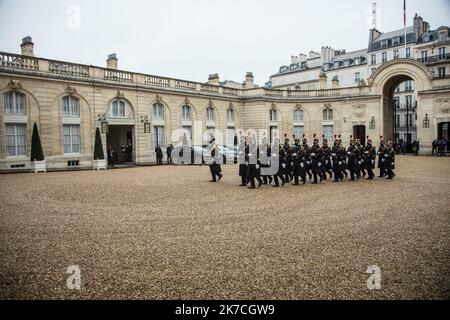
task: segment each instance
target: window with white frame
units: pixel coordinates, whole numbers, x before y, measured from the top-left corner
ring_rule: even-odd
[[[333,110],[328,108],[323,110],[323,121],[333,121]]]
[[[303,137],[304,133],[304,126],[295,125],[293,128],[294,134],[297,139],[301,139]]]
[[[63,116],[68,117],[79,117],[80,115],[79,99],[77,97],[71,96],[66,96],[62,98],[63,106]]]
[[[80,125],[64,125],[63,127],[64,151],[65,154],[69,154],[80,153]]]
[[[19,92],[13,91],[9,91],[11,92],[6,92],[4,95],[4,106],[5,114],[8,115],[25,115],[25,95]]]
[[[428,60],[428,51],[424,50],[425,51],[421,51],[421,61],[423,62],[427,62]]]
[[[406,48],[406,58],[411,58],[411,48],[407,47],[409,48]]]
[[[159,103],[157,103],[153,105],[153,116],[154,120],[164,120],[164,108],[163,104]]]
[[[229,123],[233,123],[234,121],[234,110],[232,109],[228,109],[227,114],[227,120]]]
[[[399,45],[400,43],[400,37],[394,37],[392,40],[392,45],[395,46]]]
[[[303,122],[304,120],[304,114],[303,110],[297,109],[298,110],[294,110],[293,117],[294,122]]]
[[[206,120],[209,121],[213,121],[215,120],[214,113],[214,109],[212,107],[208,107],[206,111]]]
[[[440,47],[442,48],[438,48],[438,55],[440,60],[445,59],[446,57],[446,48],[444,47]]]
[[[387,61],[387,52],[383,52],[382,55],[382,63],[388,62]]]
[[[125,102],[121,100],[116,100],[112,102],[112,109],[111,116],[113,117],[120,118],[124,118],[125,116]]]
[[[382,40],[381,43],[381,48],[385,48],[388,47],[388,40]]]
[[[191,119],[191,107],[186,105],[185,104],[182,108],[182,119],[185,121],[190,121]]]
[[[333,139],[333,125],[324,125],[323,128],[323,132],[325,139],[329,140],[327,141],[332,141]]]
[[[356,72],[354,76],[354,79],[355,83],[359,83],[361,79],[361,75],[360,72]]]
[[[164,148],[165,146],[165,138],[164,127],[162,126],[154,126],[153,129],[153,146],[155,147],[160,146],[158,147]]]
[[[271,109],[270,112],[270,121],[272,122],[276,122],[277,120],[277,110],[273,109]]]
[[[399,50],[394,50],[393,55],[394,59],[397,59],[401,56],[399,54]]]
[[[18,156],[26,156],[26,125],[22,124],[5,124],[6,149],[6,153],[7,157]]]
[[[371,57],[371,65],[375,65],[377,63],[376,58],[376,54],[372,54]]]
[[[228,127],[227,130],[227,139],[226,144],[230,146],[233,146],[235,141],[236,132],[234,127]]]

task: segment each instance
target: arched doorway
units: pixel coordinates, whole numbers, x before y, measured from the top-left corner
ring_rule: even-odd
[[[366,144],[366,126],[362,125],[357,125],[353,127],[353,135],[355,139],[360,140],[361,145],[365,146]]]
[[[448,154],[450,151],[450,122],[442,122],[438,124],[438,146],[439,154]]]
[[[413,89],[414,80],[409,75],[400,74],[391,77],[385,84],[383,90],[383,100],[384,126],[383,135],[386,139],[394,141],[399,151],[402,150],[402,153],[413,153],[413,144],[417,139],[417,102],[416,95]]]
[[[395,140],[403,121],[402,133],[403,131],[406,142],[410,142],[409,148],[416,138],[420,143],[420,154],[426,154],[431,153],[431,147],[432,137],[430,134],[430,130],[425,127],[416,125],[416,123],[421,123],[430,112],[430,101],[420,93],[431,89],[431,75],[429,69],[424,65],[419,62],[412,59],[396,59],[387,62],[375,70],[368,80],[372,94],[380,96],[379,124],[376,128],[380,135],[386,140],[390,139]],[[402,122],[398,123],[398,117],[395,100],[396,88],[401,84],[408,81],[414,85],[414,90],[418,93],[414,95],[415,102],[409,104],[407,109],[405,104],[402,112],[403,116]],[[424,105],[420,106],[423,98]]]

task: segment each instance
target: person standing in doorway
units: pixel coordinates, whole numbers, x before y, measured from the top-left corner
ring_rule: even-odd
[[[157,162],[157,164],[158,166],[164,164],[162,163],[163,157],[163,152],[160,146],[158,144],[156,148],[155,149],[156,156]]]

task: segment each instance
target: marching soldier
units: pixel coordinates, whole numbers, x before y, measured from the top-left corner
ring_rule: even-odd
[[[249,164],[248,154],[249,150],[248,145],[244,136],[241,136],[240,140],[241,139],[239,147],[238,155],[239,171],[239,175],[241,178],[241,184],[240,186],[244,187],[248,185],[248,162]]]
[[[376,150],[374,146],[372,144],[372,140],[368,138],[368,141],[364,151],[364,166],[367,171],[368,175],[368,180],[373,180],[375,175],[373,171],[375,167],[376,154]]]
[[[345,149],[342,144],[342,141],[339,137],[338,142],[337,154],[338,168],[338,180],[343,181],[345,174],[345,178],[347,178],[347,174],[346,169],[347,168],[346,163],[346,158],[347,154]]]
[[[364,167],[364,162],[363,157],[365,149],[362,145],[359,139],[357,139],[355,145],[358,149],[359,151],[359,155],[357,161],[357,168],[359,172],[363,179],[366,175],[366,173]]]
[[[323,180],[327,180],[327,172],[329,175],[331,180],[333,176],[331,159],[332,151],[330,147],[328,145],[328,140],[324,138],[323,141],[322,151],[323,153],[323,171],[322,169],[323,176]]]
[[[312,174],[311,172],[312,168],[312,164],[310,156],[311,151],[310,148],[307,143],[307,138],[306,140],[305,135],[302,136],[304,137],[302,147],[306,154],[305,156],[306,164],[305,169],[307,174],[309,178],[309,180],[312,180]]]
[[[292,149],[289,143],[289,139],[287,138],[286,137],[284,146],[285,156],[285,166],[286,164],[285,173],[285,181],[287,182],[291,182],[293,179],[294,178],[292,173],[293,169],[292,153]]]
[[[350,145],[347,151],[348,161],[348,167],[350,171],[350,175],[351,181],[355,181],[355,175],[357,180],[361,179],[360,178],[360,173],[358,169],[357,160],[359,156],[359,150],[356,146],[355,144],[355,140],[351,137]]]
[[[322,177],[321,171],[323,152],[319,145],[319,140],[315,137],[313,146],[311,148],[311,152],[310,154],[312,162],[312,171],[314,179],[313,185],[318,183],[318,175],[319,177],[321,182],[323,178]]]
[[[216,157],[218,154],[218,150],[217,146],[215,142],[215,138],[212,138],[211,142],[210,143],[210,158],[208,162],[209,162],[210,171],[212,176],[212,180],[209,182],[215,182],[220,181],[223,177],[224,176],[220,173],[222,172],[220,164],[216,161]],[[215,178],[218,177],[218,180]]]
[[[260,160],[260,164],[261,168],[260,167],[261,172],[261,176],[263,181],[263,185],[267,185],[272,183],[272,177],[271,175],[267,175],[266,171],[270,166],[270,162],[264,163]],[[271,157],[271,146],[267,143],[267,139],[264,137],[259,151],[260,159],[262,159],[264,155],[264,150],[266,150],[266,158],[269,160]]]
[[[274,144],[271,150],[275,150],[275,148],[279,148],[278,158],[276,154],[272,154],[272,161],[279,161],[279,168],[277,174],[273,176],[275,185],[273,186],[275,187],[279,187],[279,182],[278,177],[279,179],[280,177],[283,187],[286,183],[284,176],[285,166],[284,160],[285,162],[285,154],[284,149],[280,144],[280,143],[279,139],[276,139]]]
[[[384,139],[381,137],[380,145],[378,151],[379,160],[378,161],[379,174],[379,178],[383,178],[386,174],[385,161],[386,161],[385,157],[386,147]]]
[[[389,141],[388,145],[385,149],[384,156],[386,160],[384,164],[388,177],[387,179],[392,179],[396,176],[393,170],[395,169],[395,151],[393,147],[393,142]]]
[[[258,182],[258,187],[262,187],[262,181],[260,177],[260,170],[259,153],[259,149],[256,143],[256,139],[257,138],[253,137],[250,144],[249,149],[249,175],[250,185],[249,189],[254,189],[256,188],[255,183],[255,178]]]

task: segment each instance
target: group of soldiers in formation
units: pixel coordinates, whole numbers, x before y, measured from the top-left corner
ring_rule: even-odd
[[[242,141],[244,146],[239,153],[238,158],[242,157],[245,161],[240,161],[239,172],[241,179],[241,186],[247,186],[251,189],[257,188],[254,180],[258,181],[258,187],[274,183],[273,187],[279,187],[287,184],[300,185],[300,179],[304,186],[308,178],[315,184],[327,180],[327,175],[335,182],[339,182],[349,178],[353,181],[365,178],[372,180],[375,176],[374,172],[377,154],[378,158],[379,177],[395,178],[395,151],[391,140],[386,144],[382,138],[378,150],[373,146],[372,140],[368,139],[367,145],[363,146],[358,139],[351,138],[350,145],[347,149],[342,144],[341,138],[336,136],[333,147],[328,145],[328,141],[324,137],[322,147],[315,136],[313,145],[309,146],[305,138],[302,143],[294,137],[295,144],[290,144],[288,138],[283,145],[278,140],[271,146],[266,144],[267,156],[271,160],[264,165],[260,160],[265,151],[260,152],[263,148],[254,146],[253,142]],[[267,174],[267,169],[272,161],[279,161],[278,173],[274,174]],[[258,155],[257,161],[249,161],[255,151]],[[278,146],[279,150],[278,155],[270,151]]]

